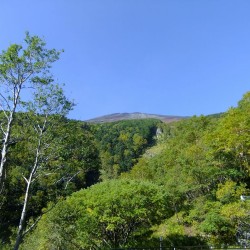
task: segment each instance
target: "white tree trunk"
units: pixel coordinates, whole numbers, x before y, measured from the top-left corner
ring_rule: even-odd
[[[23,231],[25,226],[28,202],[30,194],[30,189],[31,185],[34,180],[36,172],[39,167],[40,162],[40,158],[42,143],[41,143],[44,131],[47,121],[47,116],[46,118],[42,127],[43,128],[39,128],[40,132],[39,133],[38,142],[36,150],[35,160],[31,171],[29,177],[29,179],[24,178],[27,184],[26,189],[25,195],[24,202],[20,219],[19,223],[18,230],[15,243],[14,250],[18,250],[22,239],[23,237]]]
[[[0,193],[1,191],[3,186],[4,180],[4,174],[5,166],[7,158],[7,154],[9,145],[9,142],[11,134],[11,130],[15,112],[16,112],[17,107],[20,94],[22,87],[22,83],[18,84],[14,84],[13,91],[13,99],[12,108],[9,108],[9,111],[5,112],[7,111],[3,110],[5,116],[7,120],[7,122],[6,129],[4,130],[1,125],[1,128],[2,132],[4,135],[1,152],[0,171]],[[3,99],[8,107],[11,107],[6,98],[3,98]]]
[[[3,184],[4,174],[4,169],[6,161],[7,150],[9,145],[9,140],[11,131],[11,127],[13,119],[13,113],[11,113],[9,118],[8,119],[7,127],[6,131],[3,131],[4,135],[2,146],[1,158],[0,167],[0,186],[1,188]]]

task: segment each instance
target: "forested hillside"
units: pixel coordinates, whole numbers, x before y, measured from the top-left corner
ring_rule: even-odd
[[[156,183],[162,187],[168,195],[170,204],[169,209],[173,211],[173,215],[161,222],[159,226],[155,228],[154,237],[163,236],[167,244],[178,245],[188,245],[193,244],[190,239],[198,238],[204,240],[210,245],[220,245],[249,244],[246,233],[250,228],[250,206],[249,201],[244,199],[244,196],[249,196],[250,144],[250,92],[247,92],[236,108],[232,108],[219,118],[211,117],[196,117],[166,126],[164,136],[157,146],[153,147],[151,157],[145,156],[136,164],[128,174],[122,176],[126,179],[134,179]]]
[[[105,179],[112,179],[117,178],[123,172],[130,170],[147,148],[155,143],[156,128],[162,124],[160,121],[152,119],[146,120],[124,121],[107,124],[92,125],[79,121],[70,120],[63,117],[51,116],[50,121],[54,123],[52,128],[46,130],[46,135],[43,139],[44,146],[41,158],[41,164],[32,183],[32,188],[29,194],[29,202],[27,208],[25,227],[28,231],[35,226],[40,219],[41,215],[45,214],[53,208],[57,202],[63,200],[69,195],[76,191],[90,186]],[[9,155],[7,166],[8,171],[3,190],[0,195],[1,199],[0,216],[0,234],[2,245],[7,247],[11,241],[15,239],[15,231],[18,226],[24,202],[24,197],[27,183],[27,177],[31,168],[32,168],[37,145],[36,134],[33,130],[33,125],[32,121],[38,118],[30,113],[17,113],[12,132],[13,142],[10,146]],[[2,111],[1,115],[3,120],[4,113]]]
[[[73,109],[74,103],[65,96],[62,86],[55,81],[51,68],[63,51],[58,51],[54,49],[47,49],[45,41],[37,36],[32,36],[27,32],[23,44],[11,44],[8,49],[0,54],[0,134],[1,138],[0,179],[0,248],[17,250],[21,247],[28,250],[32,240],[28,239],[38,232],[46,216],[52,216],[55,220],[51,228],[46,222],[46,230],[54,243],[45,239],[47,234],[39,236],[31,249],[59,249],[82,248],[73,237],[78,237],[78,228],[74,235],[64,234],[64,228],[74,226],[74,214],[70,210],[65,215],[72,219],[73,226],[66,225],[69,221],[61,227],[62,231],[53,228],[58,221],[57,208],[64,205],[70,195],[80,190],[85,189],[87,200],[91,201],[88,195],[89,190],[93,190],[93,199],[102,192],[97,183],[107,180],[118,179],[121,173],[129,172],[148,147],[154,145],[156,133],[162,122],[155,119],[130,121],[122,121],[118,123],[92,125],[82,121],[76,121],[65,118],[69,111]],[[128,223],[126,235],[115,235],[118,239],[113,239],[109,246],[127,244],[131,238],[130,233],[137,229],[139,225],[154,225],[155,218],[161,218],[150,211],[146,215],[144,206],[148,203],[142,200],[141,206],[142,210],[138,210],[135,195],[141,193],[141,197],[151,200],[155,200],[154,191],[159,191],[160,198],[156,201],[162,204],[164,195],[159,190],[158,186],[147,184],[132,183],[122,182],[120,185],[118,180],[111,185],[112,189],[119,184],[120,188],[118,193],[114,193],[113,198],[120,195],[119,192],[131,187],[130,197],[134,196],[133,205],[135,210],[129,212],[132,222]],[[112,201],[109,197],[110,192],[100,196],[99,202],[102,209],[97,213],[97,221],[87,217],[82,227],[92,229],[91,224],[96,225],[101,214]],[[102,249],[102,238],[89,236],[89,240],[83,247],[89,247],[96,240]],[[76,215],[83,211],[80,198],[80,204],[76,203]],[[58,232],[55,237],[62,237],[66,240],[54,241],[52,232]],[[151,187],[151,191],[144,193],[144,187]],[[107,241],[110,241],[110,232],[107,228]],[[109,182],[106,182],[107,188],[102,190],[109,191]],[[152,221],[147,221],[147,215],[152,217]],[[143,229],[138,236],[145,235]],[[92,210],[87,207],[88,211],[96,211],[94,206]],[[134,214],[137,214],[137,219],[134,223]],[[103,196],[109,200],[102,200]],[[74,208],[67,205],[67,209]],[[140,219],[145,216],[144,222]],[[119,225],[123,227],[122,220]],[[79,230],[84,234],[84,230]]]
[[[47,131],[48,134],[47,143],[44,154],[45,159],[34,179],[28,205],[27,214],[27,223],[31,225],[43,212],[42,212],[51,202],[54,203],[73,192],[97,182],[99,178],[100,161],[97,147],[94,141],[94,137],[82,123],[66,120],[68,119],[59,119],[56,129],[54,126],[53,131]],[[21,130],[23,134],[15,138],[15,143],[12,144],[9,152],[8,171],[3,190],[0,195],[1,200],[0,215],[0,233],[2,242],[8,242],[10,237],[15,229],[18,225],[22,209],[27,177],[33,163],[36,146],[36,139],[32,133],[32,127],[27,125],[26,120],[26,114],[19,114],[16,122],[14,125],[15,130]]]
[[[247,92],[237,106],[218,116],[199,116],[168,124],[155,120],[122,121],[113,123],[92,125],[77,121],[62,119],[54,135],[53,140],[60,152],[54,160],[52,157],[48,166],[56,170],[53,174],[47,175],[37,181],[33,188],[28,215],[27,226],[39,218],[39,222],[24,238],[20,249],[109,249],[123,247],[158,246],[160,236],[164,246],[192,246],[200,245],[215,246],[247,244],[246,233],[250,227],[250,219],[249,215],[250,203],[247,198],[250,194],[249,186],[250,134],[250,92]],[[15,231],[22,201],[22,185],[25,183],[22,176],[28,166],[30,141],[21,140],[12,146],[10,165],[11,176],[6,184],[6,191],[2,194],[1,215],[1,242],[7,250]],[[17,128],[21,125],[25,115],[21,113]],[[161,128],[162,133],[156,137],[156,128]]]
[[[162,122],[158,120],[154,119],[142,119],[140,120],[128,120],[116,122],[102,124],[90,125],[92,129],[94,135],[98,143],[100,152],[100,156],[102,163],[101,176],[101,180],[117,178],[122,172],[126,172],[130,170],[135,163],[137,163],[138,159],[146,149],[151,146],[155,143],[157,127],[158,128],[162,127]]]

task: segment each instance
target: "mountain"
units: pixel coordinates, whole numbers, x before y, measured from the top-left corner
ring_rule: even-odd
[[[101,123],[118,121],[123,120],[142,119],[152,118],[161,120],[162,121],[168,123],[175,121],[176,121],[187,118],[189,117],[179,116],[165,115],[149,114],[137,112],[133,112],[135,113],[116,113],[102,116],[88,120],[85,122],[94,123]]]

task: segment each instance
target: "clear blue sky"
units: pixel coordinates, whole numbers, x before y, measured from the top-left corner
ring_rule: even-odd
[[[250,0],[20,0],[1,0],[0,31],[0,50],[6,49],[11,43],[19,43],[23,40],[25,31],[44,37],[49,48],[65,49],[65,52],[53,68],[56,78],[61,82],[66,84],[65,89],[67,95],[70,99],[74,99],[77,105],[68,117],[81,120],[118,112],[142,112],[158,114],[187,116],[223,112],[232,106],[236,106],[244,93],[250,90]]]

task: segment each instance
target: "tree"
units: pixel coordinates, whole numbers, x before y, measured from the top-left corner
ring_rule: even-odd
[[[59,190],[61,188],[61,193],[63,193],[63,190],[67,190],[66,195],[68,195],[75,191],[88,187],[98,182],[100,173],[99,172],[101,163],[96,141],[94,137],[90,131],[90,127],[86,124],[80,121],[76,121],[67,119],[65,122],[60,123],[60,125],[56,132],[56,137],[61,138],[60,145],[61,145],[59,159],[60,157],[61,167],[60,171],[57,171],[58,175],[58,180],[57,182]]]
[[[63,116],[66,115],[68,111],[72,108],[72,103],[68,101],[66,97],[64,96],[63,91],[58,85],[50,83],[49,85],[45,85],[36,89],[34,93],[33,101],[29,103],[29,107],[30,121],[32,124],[34,129],[33,134],[33,139],[36,143],[33,156],[33,161],[32,165],[28,168],[29,170],[28,176],[23,176],[26,183],[26,188],[24,197],[23,206],[17,233],[16,242],[14,248],[16,250],[18,250],[21,240],[25,234],[29,231],[29,229],[23,233],[25,222],[30,191],[32,183],[40,176],[38,175],[43,175],[44,169],[46,169],[46,164],[51,155],[48,151],[51,147],[51,141],[53,141],[53,138],[51,138],[51,132],[54,128],[55,124],[58,120],[57,115]],[[54,147],[52,155],[54,157],[56,151]]]
[[[56,150],[49,152],[53,140],[51,131],[54,129],[55,122],[58,121],[58,116],[65,116],[74,105],[65,97],[62,89],[54,80],[50,70],[52,63],[59,59],[60,51],[53,50],[48,50],[44,41],[36,36],[31,36],[26,32],[25,42],[25,46],[14,44],[0,54],[0,105],[3,115],[1,122],[1,130],[3,137],[2,142],[0,168],[0,186],[3,191],[4,185],[4,180],[9,169],[6,169],[8,157],[8,151],[12,143],[17,141],[12,132],[16,114],[19,111],[26,112],[27,119],[26,119],[30,134],[27,139],[33,141],[34,148],[31,151],[31,163],[26,167],[27,171],[22,176],[26,184],[21,214],[14,249],[18,249],[23,236],[30,230],[23,231],[26,225],[26,217],[28,204],[32,184],[42,175],[48,160],[51,156],[55,154]]]
[[[208,136],[208,144],[210,149],[209,153],[213,156],[214,160],[213,164],[221,168],[223,171],[228,173],[233,180],[241,180],[249,178],[250,152],[250,129],[249,131],[250,123],[250,92],[247,92],[239,102],[237,107],[229,109],[221,119],[218,125],[214,131]]]
[[[46,129],[42,142],[47,144],[46,154],[43,156],[47,162],[38,168],[35,180],[33,180],[29,194],[24,233],[33,225],[46,210],[47,204],[54,204],[68,195],[74,192],[98,182],[100,164],[99,153],[96,147],[94,137],[90,132],[90,128],[85,123],[57,116],[49,116],[49,122],[50,126]],[[33,166],[35,149],[37,144],[36,138],[36,134],[31,123],[32,115],[25,113],[17,113],[14,128],[16,130],[23,129],[23,139],[19,141],[11,147],[8,157],[7,167],[8,171],[8,177],[5,182],[5,188],[4,192],[0,197],[0,202],[2,205],[0,212],[0,241],[5,245],[13,238],[20,220],[25,191],[27,184],[24,178],[28,178],[31,166]],[[34,116],[33,121],[38,120]]]
[[[35,244],[37,249],[107,249],[121,247],[137,246],[144,242],[144,244],[150,244],[150,238],[152,231],[152,226],[157,224],[164,218],[168,217],[171,213],[168,207],[168,200],[166,196],[159,186],[146,182],[142,182],[126,180],[114,180],[96,184],[89,188],[75,193],[65,201],[60,202],[49,212],[44,216],[33,233],[27,239],[22,247],[24,249],[33,249]]]
[[[10,47],[0,55],[0,107],[4,115],[3,119],[1,121],[2,140],[0,166],[0,187],[3,187],[8,150],[14,138],[12,140],[12,127],[16,112],[26,110],[26,102],[30,92],[37,89],[50,84],[53,82],[53,78],[50,72],[51,64],[60,58],[59,57],[61,52],[54,49],[48,50],[45,46],[47,45],[43,40],[36,36],[31,36],[27,32],[24,40],[25,46],[14,44],[10,45]]]
[[[146,148],[153,145],[158,125],[162,123],[161,121],[154,119],[140,119],[138,120],[128,120],[109,123],[99,124],[93,126],[93,131],[96,137],[99,142],[99,146],[101,154],[102,166],[102,173],[101,177],[103,180],[116,178],[122,173],[129,171],[132,167],[138,160],[139,157],[145,152]]]

